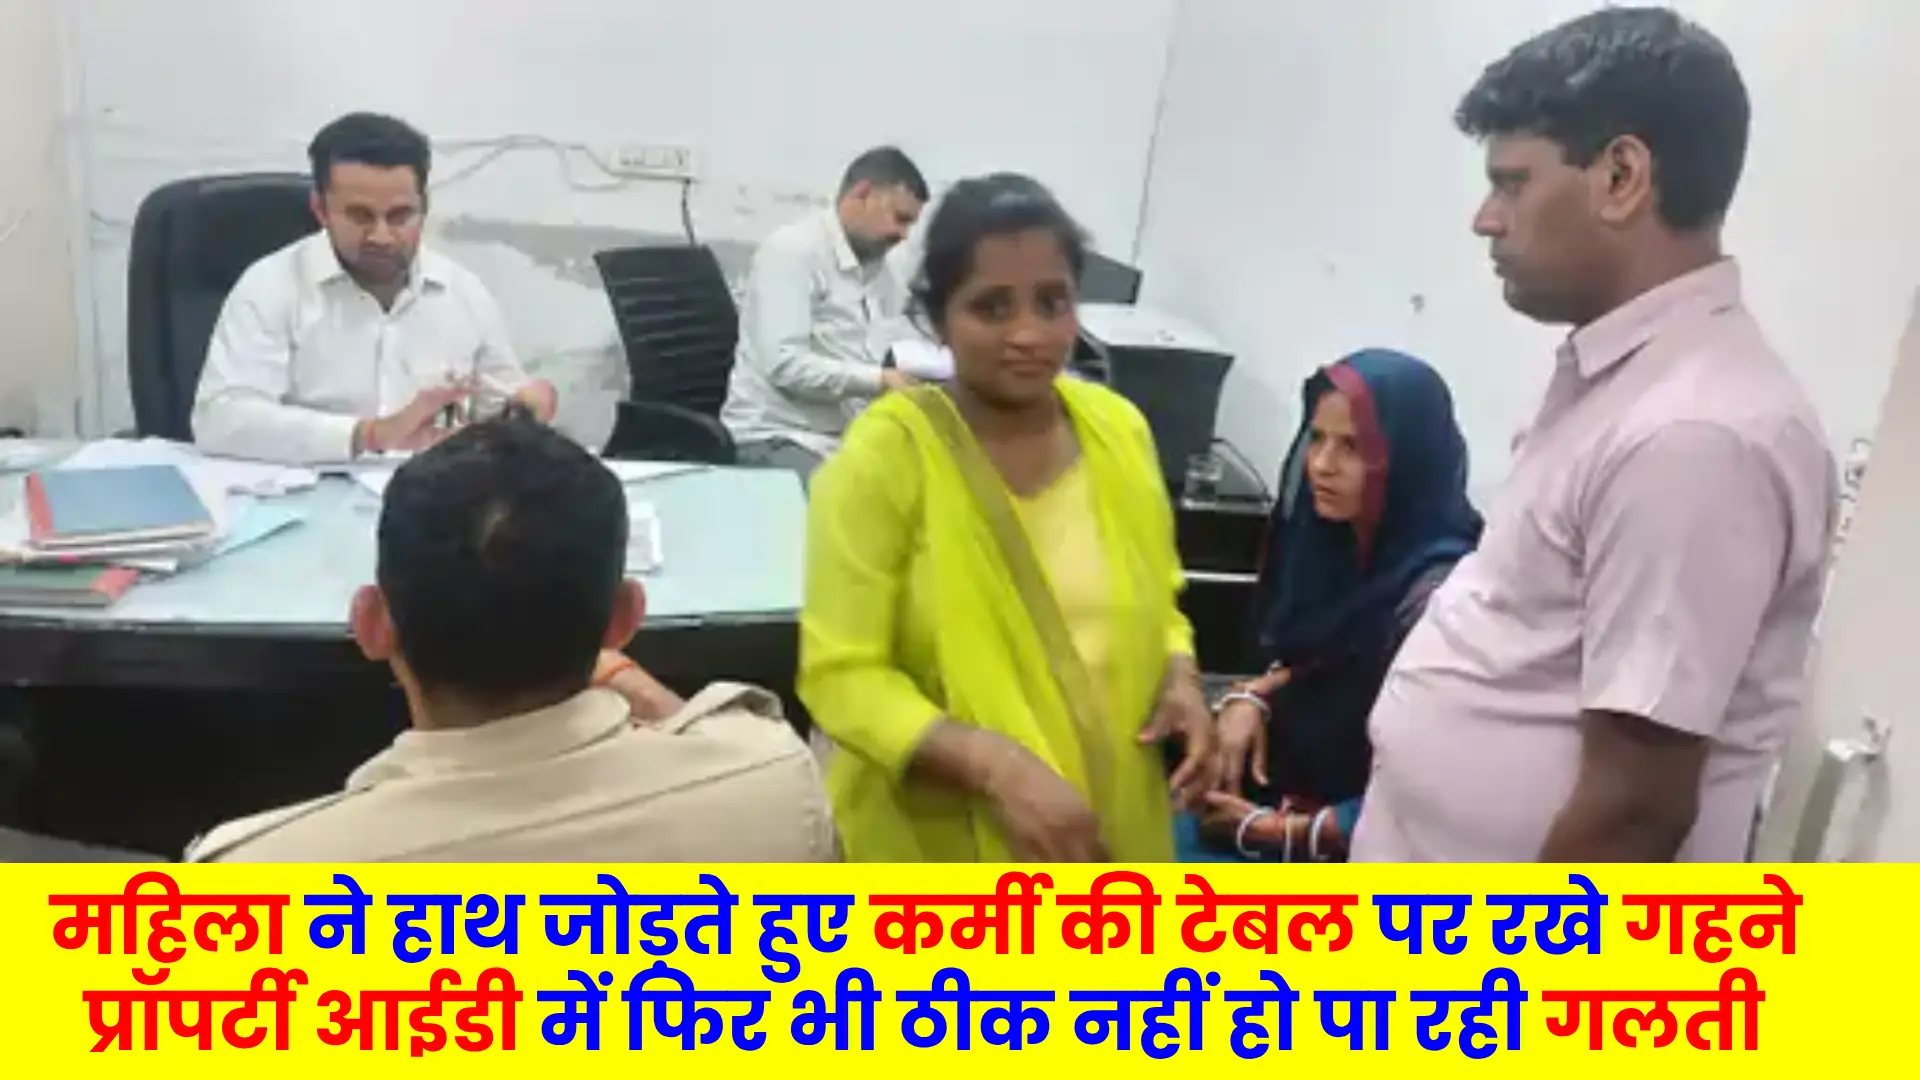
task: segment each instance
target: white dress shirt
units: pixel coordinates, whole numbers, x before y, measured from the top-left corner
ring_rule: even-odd
[[[259,260],[244,273],[226,300],[211,340],[192,415],[195,442],[211,454],[304,465],[344,462],[351,456],[352,434],[357,421],[387,416],[406,406],[421,391],[459,377],[482,376],[498,394],[515,393],[529,381],[508,340],[497,304],[475,274],[423,247],[414,260],[410,280],[388,310],[347,275],[324,232],[318,232]]]
[[[882,362],[891,343],[912,333],[903,318],[907,297],[905,285],[886,259],[863,265],[854,254],[835,210],[829,208],[776,230],[760,245],[752,261],[741,309],[740,339],[722,418],[738,442],[784,438],[820,454],[831,454],[852,415],[882,391]]]

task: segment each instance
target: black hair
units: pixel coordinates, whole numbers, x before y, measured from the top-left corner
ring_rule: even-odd
[[[423,134],[403,121],[389,116],[363,112],[346,115],[328,124],[317,133],[307,149],[314,187],[324,193],[330,184],[332,166],[344,162],[386,168],[409,167],[414,170],[420,191],[425,192],[431,164],[431,146]]]
[[[1454,119],[1461,132],[1479,138],[1517,134],[1541,136],[1561,145],[1567,163],[1585,168],[1615,139],[1631,135],[1646,144],[1654,160],[1653,184],[1662,221],[1678,231],[1717,225],[1726,216],[1743,169],[1750,127],[1750,100],[1731,52],[1714,34],[1670,10],[1658,7],[1611,7],[1571,20],[1525,42],[1488,67],[1458,105]]]
[[[971,273],[976,246],[984,238],[1041,229],[1056,235],[1076,282],[1085,265],[1088,236],[1046,187],[1029,177],[1011,173],[997,173],[959,181],[944,192],[925,229],[921,271],[912,293],[917,311],[937,328],[944,324],[946,306]]]
[[[399,467],[386,489],[378,529],[377,579],[397,634],[399,650],[420,684],[483,701],[506,701],[541,692],[584,688],[598,656],[624,576],[629,523],[623,489],[614,474],[578,444],[536,420],[521,407],[473,424]]]
[[[845,195],[857,184],[864,182],[877,189],[903,187],[920,203],[929,201],[929,188],[922,174],[910,158],[897,147],[883,146],[870,149],[854,159],[843,175],[838,194]]]

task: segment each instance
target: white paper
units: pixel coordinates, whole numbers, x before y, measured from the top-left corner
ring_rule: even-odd
[[[393,475],[394,470],[379,468],[360,468],[352,472],[352,480],[358,486],[378,498],[383,498],[386,489]]]
[[[896,367],[903,373],[915,379],[928,382],[948,382],[953,378],[954,364],[951,352],[946,348],[921,339],[905,339],[892,343],[891,350]]]
[[[159,439],[129,440],[109,440],[87,443],[59,463],[58,468],[113,468],[164,464],[178,467],[194,484],[196,489],[261,496],[276,496],[313,487],[319,480],[314,470],[237,459],[203,456],[192,447]]]
[[[205,555],[205,559],[217,558],[253,545],[305,521],[306,513],[286,504],[248,498],[236,500],[233,526]],[[170,574],[180,569],[182,559],[175,557],[155,558],[133,557],[114,560],[116,564],[155,573]]]
[[[658,569],[664,562],[660,522],[654,505],[643,502],[630,502],[628,506],[629,524],[630,528],[626,564],[627,574],[646,574]]]
[[[639,484],[664,478],[703,470],[709,466],[696,463],[684,463],[607,460],[602,463],[619,479],[623,486]],[[394,474],[394,469],[385,467],[367,466],[354,469],[350,475],[355,484],[377,498],[384,498],[384,493]]]
[[[625,485],[638,484],[671,476],[700,471],[708,467],[698,463],[658,462],[603,459],[603,464]]]
[[[0,438],[0,471],[29,471],[56,457],[59,452],[55,445],[29,439]]]

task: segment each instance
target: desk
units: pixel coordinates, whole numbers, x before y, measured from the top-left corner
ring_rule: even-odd
[[[54,863],[154,862],[161,860],[157,855],[94,846],[0,827],[0,863],[15,862]]]
[[[139,584],[111,609],[0,609],[0,682],[27,687],[100,686],[289,691],[392,685],[385,668],[365,662],[349,638],[346,618],[352,593],[373,578],[378,500],[344,478],[326,478],[315,490],[284,497],[307,512],[305,523],[192,570]],[[646,578],[648,617],[632,651],[669,684],[691,688],[721,676],[759,681],[782,690],[791,679],[797,649],[796,620],[801,601],[805,507],[799,482],[790,473],[716,468],[671,476],[628,487],[629,498],[654,503],[661,521],[664,566]],[[18,479],[0,485],[0,509],[19,495]]]
[[[158,854],[176,854],[191,837],[222,820],[337,790],[347,772],[385,745],[406,722],[404,704],[386,667],[365,661],[350,638],[345,620],[352,591],[374,578],[376,499],[344,479],[328,479],[312,491],[286,497],[309,512],[304,524],[177,576],[141,583],[112,608],[97,611],[0,609],[0,727],[13,722],[29,733],[34,766],[17,823],[35,832]],[[628,486],[628,498],[654,503],[661,521],[663,566],[643,578],[649,595],[648,620],[630,650],[666,684],[684,693],[721,678],[754,682],[782,694],[799,729],[807,724],[790,693],[797,661],[805,508],[799,482],[787,472],[710,469]],[[16,477],[0,479],[0,508],[19,493]],[[8,778],[0,774],[0,804],[8,803]]]

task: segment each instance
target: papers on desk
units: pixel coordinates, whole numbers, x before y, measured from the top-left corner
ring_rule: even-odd
[[[672,476],[686,474],[703,470],[708,466],[696,463],[607,460],[603,459],[603,463],[619,479],[623,486],[639,484]]]
[[[664,561],[660,522],[654,505],[642,502],[630,502],[628,506],[629,530],[626,572],[630,575],[648,574],[660,568]]]
[[[128,440],[114,439],[88,443],[62,461],[59,468],[101,468],[164,464],[176,465],[195,482],[196,487],[226,493],[272,497],[312,488],[319,482],[315,470],[202,455],[191,446],[158,439]]]
[[[84,446],[22,485],[40,487],[40,496],[22,495],[0,518],[0,562],[25,566],[112,567],[166,574],[251,545],[304,520],[304,513],[294,507],[260,502],[256,494],[279,494],[314,485],[319,478],[309,470],[205,457],[188,447],[162,440],[109,440]],[[115,477],[164,475],[182,482],[211,524],[185,535],[162,535],[111,528],[82,539],[50,544],[45,537],[48,521],[42,521],[37,538],[32,504],[56,489],[100,487],[81,476],[96,477],[109,488]],[[71,601],[48,593],[46,602],[112,602],[127,584],[115,576],[116,589],[77,589]],[[114,518],[119,496],[87,509],[93,517]],[[18,596],[0,602],[25,603]]]
[[[0,438],[0,472],[22,472],[32,470],[59,457],[59,450],[55,445],[37,440],[12,438]]]
[[[619,479],[624,487],[703,470],[708,466],[696,463],[654,462],[603,459],[603,464]],[[349,475],[356,485],[376,498],[382,498],[394,472],[392,468],[371,465],[353,469]]]
[[[385,490],[393,475],[393,470],[389,468],[363,467],[352,471],[350,477],[354,484],[363,490],[370,493],[377,499],[383,498]]]
[[[646,574],[657,570],[664,561],[660,523],[654,504],[630,499],[628,503],[629,531],[627,555],[627,573],[632,574]],[[382,497],[392,474],[386,471],[360,470],[353,476],[356,484],[377,497]],[[609,462],[609,466],[642,464],[627,462]],[[644,478],[657,478],[666,472],[652,472]],[[674,472],[686,471],[686,467],[675,467]],[[617,475],[623,470],[615,469]]]
[[[209,548],[176,558],[154,557],[124,557],[114,561],[118,565],[160,574],[172,574],[187,566],[224,556],[257,543],[305,521],[306,512],[285,504],[240,497],[230,503],[231,526]]]

